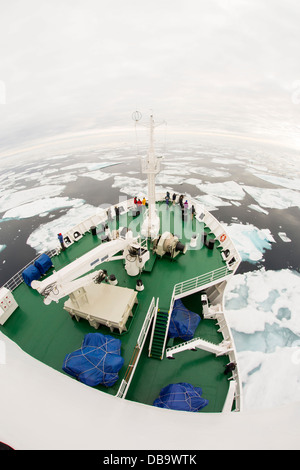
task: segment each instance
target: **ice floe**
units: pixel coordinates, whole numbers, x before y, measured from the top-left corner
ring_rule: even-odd
[[[211,168],[206,168],[202,166],[196,168],[192,168],[189,170],[193,173],[196,173],[202,175],[200,176],[205,176],[213,178],[226,178],[230,177],[230,173],[228,171],[224,171],[219,169],[218,170]]]
[[[238,359],[243,387],[243,398],[244,410],[261,410],[270,408],[275,409],[279,406],[299,401],[300,389],[300,345],[296,345],[292,347],[277,347],[273,353],[266,354],[259,351],[243,351],[238,354]]]
[[[265,209],[261,208],[259,205],[255,204],[251,204],[247,207],[250,207],[248,208],[264,214],[267,215],[270,213]]]
[[[44,216],[48,213],[55,210],[68,207],[78,207],[84,204],[85,201],[81,199],[71,199],[67,197],[55,197],[51,198],[47,198],[41,199],[35,202],[30,202],[13,208],[5,212],[2,219],[20,219],[32,217],[36,215]]]
[[[81,174],[80,176],[84,177],[88,177],[94,179],[98,181],[103,181],[110,178],[116,174],[105,173],[100,170],[97,170]]]
[[[114,182],[112,185],[113,188],[119,188],[120,192],[124,193],[132,197],[136,196],[140,193],[145,194],[147,194],[147,180],[142,180],[138,178],[119,175],[118,175],[114,177]]]
[[[269,229],[259,229],[251,224],[240,224],[234,223],[232,224],[223,224],[241,256],[242,260],[252,263],[256,263],[263,259],[263,255],[266,250],[270,250],[272,247],[272,243],[275,241]]]
[[[288,328],[296,335],[300,335],[300,317],[297,306],[299,302],[300,290],[300,274],[295,271],[289,270],[283,270],[275,271],[262,269],[241,274],[236,274],[230,282],[230,291],[227,291],[226,298],[226,312],[232,328],[237,331],[249,334],[259,331],[263,331],[267,323],[270,324],[276,323],[283,328]]]
[[[272,189],[266,188],[262,188],[250,186],[243,186],[243,189],[254,198],[259,205],[264,208],[282,209],[286,209],[292,207],[300,207],[300,192],[290,189],[282,189],[278,188]]]
[[[287,236],[285,232],[278,232],[278,236],[283,240],[281,241],[287,242],[291,242],[291,239],[288,237]]]
[[[168,185],[180,185],[184,183],[185,182],[184,178],[180,175],[181,176],[177,176],[170,174],[165,173],[161,173],[156,176],[156,180],[155,180],[157,184]]]
[[[245,196],[245,193],[242,186],[234,181],[228,181],[224,182],[214,183],[209,183],[197,185],[197,188],[203,192],[211,195],[223,198],[229,200],[233,199],[234,200],[243,200]]]
[[[261,173],[254,173],[255,176],[261,179],[270,183],[284,187],[290,189],[300,190],[300,179],[293,179],[274,175]]]
[[[216,196],[212,195],[203,195],[201,196],[196,196],[195,199],[197,200],[210,212],[218,209],[218,207],[225,206],[229,206],[232,204],[228,201],[224,201],[220,198]]]
[[[0,252],[4,250],[6,247],[6,245],[5,244],[1,244],[0,247]]]
[[[40,199],[51,196],[53,197],[61,194],[66,187],[63,185],[43,185],[45,186],[40,186],[29,189],[18,191],[11,192],[7,192],[4,196],[0,198],[0,213],[29,202],[38,202]]]
[[[300,386],[300,318],[298,310],[300,299],[300,274],[295,271],[285,269],[276,271],[260,269],[260,270],[235,275],[229,284],[225,296],[226,315],[233,333],[243,383],[244,409],[273,407],[294,401],[299,400]]]
[[[87,204],[83,204],[78,207],[73,207],[64,215],[45,224],[40,225],[36,230],[34,230],[28,238],[26,243],[36,250],[37,253],[41,253],[48,250],[56,248],[58,244],[57,233],[65,233],[79,223],[97,213],[102,213],[104,209]]]
[[[90,171],[98,170],[104,168],[111,166],[120,164],[120,162],[96,162],[92,163],[86,162],[88,163],[82,162],[84,163],[77,163],[62,167],[62,170],[73,170],[75,169],[86,168]]]

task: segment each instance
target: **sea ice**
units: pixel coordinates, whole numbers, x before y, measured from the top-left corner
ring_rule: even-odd
[[[238,361],[241,373],[243,386],[243,400],[244,410],[261,410],[270,408],[275,409],[279,406],[299,401],[300,389],[300,350],[299,345],[291,347],[277,347],[274,352],[268,354],[258,351],[243,351],[238,354]]]
[[[71,209],[64,215],[45,224],[40,225],[28,238],[26,243],[36,250],[37,253],[41,253],[48,250],[56,248],[58,244],[57,234],[66,232],[87,218],[97,213],[102,213],[104,209],[86,204],[82,205]]]
[[[233,334],[238,356],[239,369],[242,376],[244,409],[256,409],[273,408],[277,406],[299,400],[300,386],[300,317],[298,311],[298,307],[300,300],[300,273],[291,270],[269,271],[261,270],[235,275],[230,282],[225,293],[225,303],[226,315]]]
[[[86,201],[79,199],[71,199],[67,197],[54,197],[52,198],[44,198],[39,200],[35,202],[30,202],[13,208],[5,212],[2,219],[20,219],[32,217],[36,215],[44,216],[48,212],[67,207],[78,207]]]
[[[139,194],[147,194],[147,180],[142,180],[138,178],[118,175],[114,177],[114,182],[112,185],[113,188],[119,188],[120,192],[122,192],[132,197],[136,196]]]
[[[208,194],[226,199],[241,200],[244,198],[245,194],[241,185],[240,185],[234,181],[227,181],[220,183],[210,183],[197,185],[197,188],[203,192]]]
[[[196,196],[195,199],[197,200],[210,212],[218,209],[218,207],[223,206],[231,206],[230,202],[224,201],[218,197],[217,196],[209,195],[204,195],[200,196]]]
[[[247,186],[243,186],[244,190],[253,197],[260,206],[265,208],[284,209],[291,207],[300,207],[300,193],[291,189],[274,189],[253,187]]]
[[[181,176],[176,176],[168,174],[164,172],[161,172],[161,173],[157,175],[155,180],[157,184],[168,185],[180,185],[184,183],[184,178]]]
[[[184,181],[185,184],[189,184],[192,185],[197,186],[197,185],[202,183],[202,180],[197,178],[189,178]]]
[[[117,165],[121,162],[98,162],[92,163],[86,162],[88,163],[82,162],[84,163],[78,163],[69,165],[65,167],[62,167],[62,170],[70,170],[75,169],[86,168],[90,171],[98,170],[104,168],[114,165]]]
[[[255,176],[266,181],[275,185],[278,185],[289,189],[300,190],[300,179],[294,179],[283,177],[268,174],[254,173]]]
[[[212,162],[217,164],[228,165],[232,164],[234,165],[242,163],[239,161],[241,160],[235,159],[222,157],[220,158],[216,157],[212,159]]]
[[[98,181],[103,181],[111,177],[117,174],[115,173],[116,174],[105,173],[100,170],[95,170],[90,172],[81,174],[80,176],[87,177],[94,179]]]
[[[63,185],[44,185],[20,191],[9,192],[4,196],[0,199],[0,213],[29,202],[38,202],[41,198],[52,196],[52,197],[57,196],[61,194],[66,187]]]
[[[254,204],[252,204],[248,206],[249,208],[258,212],[263,213],[267,215],[270,213],[266,210],[262,208],[258,205]]]
[[[3,244],[1,245],[0,246],[0,252],[4,250],[6,247],[6,246],[7,245]]]
[[[211,168],[206,168],[202,166],[201,167],[193,168],[189,169],[192,173],[196,173],[201,175],[206,176],[213,178],[221,178],[230,177],[230,173],[226,171],[218,170]]]
[[[278,232],[279,237],[283,240],[281,241],[287,242],[291,242],[291,239],[288,237],[287,236],[285,232]]]
[[[259,229],[251,224],[234,224],[227,225],[223,223],[223,224],[241,256],[243,261],[247,261],[251,263],[255,263],[258,261],[263,259],[263,253],[267,250],[271,249],[271,244],[275,241],[269,229]]]
[[[300,299],[300,274],[295,271],[287,270],[274,271],[261,269],[243,274],[238,274],[233,277],[226,292],[225,301],[226,313],[231,327],[236,331],[251,334],[257,331],[264,331],[266,323],[275,324],[283,328],[287,328],[296,335],[300,337],[300,318],[297,307]]]

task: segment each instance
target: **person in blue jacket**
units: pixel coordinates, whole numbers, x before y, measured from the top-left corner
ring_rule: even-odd
[[[63,236],[60,232],[58,235],[58,238],[60,242],[62,250],[64,251],[65,249],[64,241]]]

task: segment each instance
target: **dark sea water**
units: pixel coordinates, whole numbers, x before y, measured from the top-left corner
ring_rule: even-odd
[[[83,200],[87,204],[96,207],[105,203],[109,204],[118,202],[119,197],[131,197],[135,196],[134,185],[130,184],[130,190],[126,193],[122,191],[122,187],[113,187],[116,175],[128,176],[129,183],[133,177],[145,182],[137,186],[136,190],[146,189],[146,177],[141,172],[140,156],[146,154],[146,148],[142,147],[137,150],[133,144],[114,148],[99,148],[68,153],[64,156],[55,155],[44,157],[42,149],[40,160],[36,161],[37,157],[28,155],[23,163],[14,162],[1,172],[0,214],[0,245],[6,245],[0,253],[0,281],[1,285],[39,253],[27,243],[29,235],[41,225],[60,217],[68,211],[70,207],[49,210],[43,217],[38,214],[25,218],[26,210],[17,218],[5,217],[5,208],[10,206],[8,194],[48,185],[64,185],[63,190],[59,192],[59,196]],[[278,190],[278,196],[284,187],[259,179],[254,173],[267,173],[276,175],[277,167],[272,166],[274,148],[270,148],[269,153],[258,145],[255,149],[246,150],[236,145],[218,147],[217,143],[203,144],[200,142],[191,144],[183,140],[168,146],[163,160],[162,169],[164,183],[157,185],[169,188],[179,194],[188,194],[194,197],[206,194],[194,184],[185,183],[190,178],[200,179],[204,185],[233,181],[239,184],[259,188]],[[292,269],[299,270],[300,262],[300,247],[296,240],[299,234],[299,215],[300,195],[298,201],[299,205],[282,209],[271,207],[266,208],[268,215],[248,207],[257,203],[250,194],[245,193],[242,200],[237,199],[221,198],[228,206],[219,206],[212,212],[219,220],[228,224],[235,222],[246,224],[252,224],[259,229],[269,228],[276,242],[272,244],[272,249],[264,251],[264,259],[259,264],[263,264],[266,269]],[[103,174],[112,175],[101,181],[83,175],[92,174],[94,165],[99,165],[102,161],[111,165],[100,169]],[[245,272],[258,267],[244,260],[238,272]],[[292,242],[284,243],[277,234],[284,231]],[[74,176],[74,181],[64,182],[64,176]],[[286,178],[295,177],[292,166]],[[281,150],[283,160],[287,155],[289,150]],[[177,184],[183,169],[186,174],[183,175],[181,184]],[[224,176],[213,175],[215,171],[220,171]],[[47,197],[53,197],[50,186]],[[32,200],[38,205],[40,201],[37,197]],[[6,196],[8,204],[1,203]],[[17,205],[22,206],[22,199]],[[237,207],[232,201],[239,203]],[[168,173],[171,168],[172,174]]]

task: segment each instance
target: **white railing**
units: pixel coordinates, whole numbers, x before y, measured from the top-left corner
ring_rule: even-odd
[[[201,288],[215,282],[215,281],[233,273],[226,265],[221,267],[207,273],[205,273],[194,278],[175,284],[173,291],[173,295],[174,299],[179,298],[184,296],[188,293],[192,293],[193,291],[197,291]]]
[[[136,369],[139,359],[141,353],[145,342],[146,337],[148,333],[152,318],[153,318],[157,311],[158,305],[158,298],[155,304],[155,298],[153,297],[149,307],[142,327],[135,347],[131,359],[119,388],[116,397],[125,399],[130,384]]]
[[[158,308],[158,300],[157,303],[156,309],[153,316],[153,323],[151,335],[149,344],[148,353],[148,357],[150,357],[151,350],[153,341],[155,328],[157,316]]]
[[[236,368],[232,372],[232,376],[228,379],[236,382],[235,395],[236,411],[242,411],[242,386],[239,373],[239,369],[237,361],[237,356],[236,352],[235,347],[233,347],[228,353],[229,358],[229,362],[232,362],[236,364]],[[218,323],[219,327],[218,331],[222,333],[224,340],[230,342],[234,346],[234,341],[231,330],[228,324],[223,304],[222,305],[222,311],[216,314],[216,319]]]
[[[168,320],[162,353],[162,357],[165,350],[170,321],[173,308],[175,300],[186,296],[208,287],[212,285],[221,279],[232,275],[232,271],[227,268],[227,265],[194,278],[175,284],[172,295],[170,305],[169,311]]]

